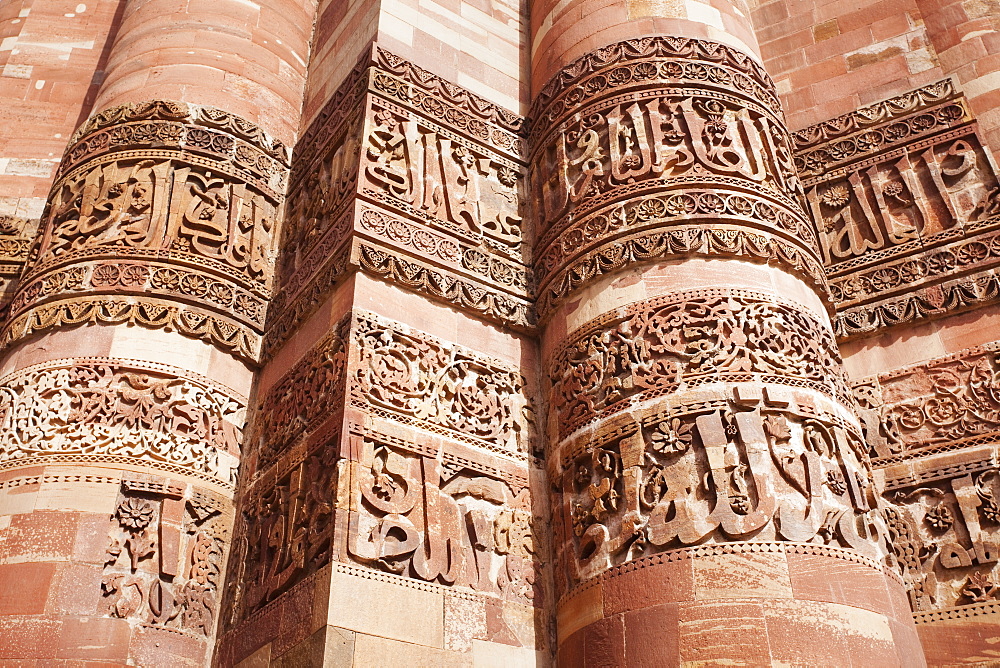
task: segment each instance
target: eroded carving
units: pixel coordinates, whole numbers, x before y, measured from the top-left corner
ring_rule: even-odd
[[[461,587],[528,603],[535,597],[535,573],[539,552],[535,544],[533,521],[526,485],[466,469],[428,453],[421,454],[372,438],[363,439],[361,461],[355,464],[356,487],[352,489],[352,510],[347,549],[354,560],[375,568],[431,582]]]
[[[490,445],[500,452],[522,458],[531,450],[531,428],[533,412],[527,398],[524,377],[515,369],[457,346],[445,344],[423,334],[371,314],[356,311],[352,337],[356,349],[350,389],[353,402],[387,411],[395,418],[461,434]]]
[[[166,628],[189,634],[212,637],[216,627],[218,592],[221,582],[222,559],[228,542],[230,517],[226,516],[224,502],[182,485],[141,479],[125,479],[113,517],[101,587],[107,615],[138,620],[153,627]]]

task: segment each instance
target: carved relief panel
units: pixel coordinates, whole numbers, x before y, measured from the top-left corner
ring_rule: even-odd
[[[355,311],[355,321],[352,330],[352,368],[349,390],[352,404],[374,415],[475,444],[487,450],[515,460],[525,461],[532,451],[534,412],[530,403],[526,380],[516,368],[480,355],[460,346],[445,343],[427,335],[367,312]]]
[[[540,309],[543,313],[584,280],[632,262],[686,252],[732,255],[779,261],[822,285],[816,236],[802,209],[802,192],[793,163],[791,146],[771,81],[753,59],[720,43],[678,38],[650,38],[614,44],[580,59],[557,75],[542,92],[531,116],[538,119],[532,136],[532,199],[541,228],[536,262],[540,283]],[[713,244],[703,237],[705,229],[719,230],[721,244]]]
[[[522,119],[375,46],[362,59],[299,141],[289,188],[288,218],[283,238],[279,289],[271,306],[277,317],[269,330],[265,356],[270,355],[319,304],[342,277],[354,268],[488,319],[524,330],[534,323],[522,208],[524,171],[520,136]]]
[[[359,429],[356,439],[361,461],[352,464],[351,511],[347,550],[352,560],[367,566],[421,580],[470,589],[527,604],[535,597],[535,574],[541,554],[525,476],[477,462],[456,446],[421,445]]]
[[[38,221],[10,215],[0,215],[0,307],[6,307],[12,297],[17,284],[17,280],[24,268],[32,240],[36,234]]]
[[[345,371],[347,354],[344,348],[343,334],[348,322],[344,322],[320,341],[273,386],[258,400],[249,418],[246,433],[248,457],[242,479],[249,484],[257,474],[264,472],[282,456],[288,453],[301,441],[309,436],[322,424],[343,411],[346,376]]]
[[[1000,509],[997,505],[998,479],[998,435],[1000,431],[1000,396],[996,391],[1000,375],[999,346],[993,343],[861,381],[854,387],[876,474],[884,480],[884,497],[891,505],[886,512],[895,557],[908,589],[915,613],[996,600],[997,561],[1000,556]]]
[[[78,324],[83,321],[128,322],[153,327],[172,327],[187,335],[202,338],[238,356],[253,359],[257,355],[266,302],[270,295],[277,236],[278,209],[287,178],[287,151],[250,123],[215,109],[162,101],[156,101],[108,109],[90,120],[75,136],[63,159],[27,269],[11,307],[11,319],[2,335],[6,342],[55,326]],[[111,299],[107,295],[125,296],[129,299]]]
[[[239,524],[235,533],[230,561],[230,588],[227,592],[223,624],[227,630],[329,562],[332,556],[335,527],[335,496],[339,469],[336,445],[340,437],[336,432],[329,435],[329,439],[298,458],[272,470],[269,479],[248,489],[240,502]]]
[[[850,397],[836,345],[826,325],[797,306],[751,291],[718,289],[674,294],[634,304],[624,310],[593,321],[573,334],[568,343],[554,355],[549,374],[552,386],[550,397],[551,419],[557,421],[552,433],[561,439],[581,426],[614,413],[628,410],[642,400],[698,386],[707,382],[756,380],[794,387],[807,387],[844,401]]]
[[[1000,430],[1000,344],[990,344],[920,365],[901,369],[859,382],[854,389],[869,436],[873,457],[886,457],[903,453],[919,453],[925,450],[943,447],[954,449],[993,441]]]
[[[107,616],[135,620],[150,627],[169,629],[182,634],[211,639],[215,634],[224,555],[227,548],[231,521],[226,502],[186,486],[147,478],[124,479],[115,510],[111,518],[111,528],[101,587]]]
[[[354,310],[260,396],[247,425],[247,465],[241,473],[243,495],[232,560],[234,586],[227,601],[226,625],[234,626],[333,560],[438,584],[458,587],[529,605],[535,593],[536,560],[540,559],[527,483],[529,457],[533,454],[533,414],[526,382],[515,367],[362,310]]]
[[[848,547],[879,561],[887,552],[887,533],[869,479],[869,465],[861,435],[855,425],[817,407],[810,392],[770,386],[764,388],[741,385],[731,388],[730,399],[716,392],[700,393],[701,401],[634,410],[629,417],[604,422],[600,435],[570,440],[561,451],[561,507],[569,548],[562,561],[571,585],[619,564],[647,554],[705,542],[786,540]]]
[[[366,195],[418,218],[433,217],[436,226],[447,227],[459,235],[474,239],[487,235],[514,254],[520,251],[521,227],[519,183],[521,166],[497,155],[491,155],[456,134],[428,122],[415,119],[391,103],[376,101],[372,108],[373,117],[367,137],[365,156]]]

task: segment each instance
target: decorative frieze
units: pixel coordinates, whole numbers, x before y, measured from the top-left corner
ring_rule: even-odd
[[[802,191],[792,160],[792,149],[771,82],[752,58],[720,44],[694,39],[648,38],[616,43],[585,56],[564,69],[545,87],[533,111],[531,201],[539,227],[535,263],[539,284],[539,311],[544,317],[582,283],[632,263],[694,253],[742,257],[781,264],[824,289],[816,235],[802,208]]]
[[[0,467],[62,462],[135,464],[167,472],[196,476],[231,490],[239,460],[246,400],[216,383],[174,367],[129,360],[101,358],[76,358],[29,366],[0,379]]]
[[[532,435],[534,416],[525,385],[525,379],[515,367],[486,357],[464,347],[446,343],[402,325],[366,312],[356,311],[352,331],[350,397],[353,404],[373,414],[478,445],[492,452],[524,462],[532,450]]]
[[[521,157],[520,118],[375,46],[361,60],[302,137],[291,176],[277,292],[271,306],[277,317],[269,330],[264,354],[268,357],[321,302],[348,271],[359,270],[495,322],[523,330],[534,325],[531,273],[524,263],[523,183],[525,169]]]
[[[750,380],[813,389],[845,401],[850,397],[836,344],[826,325],[799,306],[752,291],[715,289],[671,294],[631,305],[585,325],[571,335],[566,345],[554,354],[549,372],[552,388],[549,402],[560,438],[589,423],[617,412],[627,411],[643,401],[710,382],[732,382]]]
[[[1000,256],[993,252],[1000,223],[1000,182],[991,155],[982,145],[967,102],[950,80],[944,80],[795,133],[796,165],[805,185],[811,213],[818,229],[833,300],[838,309],[834,327],[839,338],[869,334],[886,327],[937,316],[996,300],[995,270]]]
[[[253,361],[258,355],[266,301],[269,297],[277,238],[277,221],[288,169],[286,150],[249,123],[217,109],[164,101],[154,101],[107,109],[88,121],[68,147],[52,190],[37,241],[13,302],[2,338],[5,344],[50,328],[95,321],[136,323],[149,327],[165,327],[203,339],[239,357]]]
[[[1000,432],[1000,343],[993,343],[920,364],[896,370],[859,382],[853,390],[864,413],[874,456],[891,460],[893,455],[917,454],[925,449],[940,445],[952,445],[959,448],[966,440],[987,437],[996,440]]]

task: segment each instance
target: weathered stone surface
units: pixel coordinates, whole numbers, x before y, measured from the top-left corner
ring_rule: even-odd
[[[1000,175],[1000,26],[993,3],[964,0],[858,0],[852,3],[720,0],[441,0],[94,0],[8,0],[0,11],[0,519],[0,663],[15,665],[314,666],[476,665],[942,665],[994,662],[1000,587]]]

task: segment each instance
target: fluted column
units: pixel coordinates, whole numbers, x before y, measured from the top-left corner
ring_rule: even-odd
[[[214,638],[246,407],[271,287],[277,236],[297,109],[300,103],[313,3],[270,0],[258,2],[130,0],[92,116],[73,136],[58,170],[39,233],[0,337],[5,350],[0,372],[0,528],[5,547],[0,568],[0,590],[23,592],[0,617],[0,659],[82,659],[134,665],[204,664]]]
[[[549,378],[548,461],[550,483],[555,487],[559,658],[561,666],[710,662],[923,665],[901,580],[888,566],[885,527],[875,503],[867,452],[831,329],[816,234],[805,214],[778,99],[760,63],[745,6],[738,3],[581,3],[535,3],[533,14],[532,200],[540,233],[535,252],[545,374]]]

